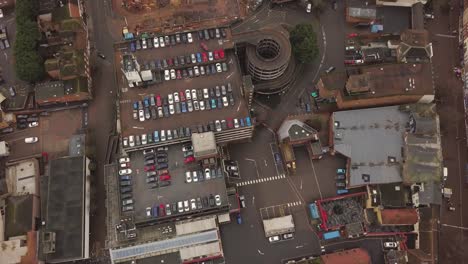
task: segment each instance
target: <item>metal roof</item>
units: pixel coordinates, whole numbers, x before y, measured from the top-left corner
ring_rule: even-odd
[[[207,243],[219,240],[218,230],[213,230],[201,233],[196,233],[184,236],[178,236],[174,238],[165,240],[157,241],[149,243],[118,249],[110,249],[110,256],[113,263],[126,260],[130,258],[135,258],[140,256],[152,254],[156,254],[162,252],[166,253],[172,250],[177,250],[181,248],[190,246],[194,245]]]
[[[334,149],[351,160],[349,186],[356,186],[368,184],[377,184],[397,182],[401,182],[402,180],[400,163],[402,162],[401,149],[403,145],[403,134],[405,131],[405,127],[409,119],[408,114],[401,112],[397,106],[375,108],[337,112],[333,113],[334,129]],[[389,162],[390,157],[394,159],[394,162]]]

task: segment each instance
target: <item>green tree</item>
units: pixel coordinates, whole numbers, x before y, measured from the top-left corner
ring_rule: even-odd
[[[22,80],[30,82],[35,82],[41,80],[44,75],[44,71],[43,58],[37,53],[37,43],[41,36],[36,20],[37,12],[37,0],[16,0],[15,11],[16,15],[15,19],[17,27],[16,32],[16,40],[14,44],[15,70],[17,77]]]
[[[322,0],[311,0],[312,7],[312,11],[317,15],[319,15],[325,10],[326,6],[325,2]]]
[[[290,34],[290,41],[292,46],[293,52],[297,59],[302,63],[310,63],[314,61],[317,57],[319,53],[317,42],[317,38],[315,33],[311,24],[297,24]]]

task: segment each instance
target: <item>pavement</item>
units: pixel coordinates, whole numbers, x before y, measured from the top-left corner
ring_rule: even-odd
[[[6,13],[4,17],[0,19],[0,24],[6,25],[8,37],[10,44],[10,48],[4,50],[0,50],[0,65],[1,65],[0,69],[1,75],[5,81],[5,85],[12,85],[16,83],[16,79],[15,74],[13,56],[13,48],[14,42],[16,38],[16,25],[15,20],[14,13]]]
[[[444,164],[448,169],[448,179],[445,186],[453,190],[451,201],[456,206],[456,211],[448,211],[445,199],[440,209],[439,242],[438,263],[466,263],[468,259],[468,252],[460,249],[468,242],[468,198],[467,185],[465,181],[465,166],[467,158],[467,147],[464,138],[466,134],[465,130],[463,100],[462,81],[456,77],[452,70],[455,67],[460,65],[460,51],[457,38],[445,37],[451,34],[452,30],[458,29],[459,8],[458,1],[452,1],[454,8],[449,15],[443,13],[435,5],[434,12],[436,19],[427,23],[427,27],[431,34],[434,47],[434,55],[433,60],[438,114],[439,112]]]

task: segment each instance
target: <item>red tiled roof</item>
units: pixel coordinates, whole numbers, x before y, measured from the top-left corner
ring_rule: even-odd
[[[381,210],[381,224],[384,225],[413,225],[417,223],[418,221],[418,214],[415,208],[409,208],[407,209],[387,209]]]
[[[323,264],[344,264],[342,263],[351,264],[372,264],[371,259],[367,251],[363,249],[359,248],[354,248],[356,249],[347,250],[339,252],[323,255],[321,257]]]
[[[77,4],[71,2],[70,1],[68,6],[69,8],[70,17],[75,18],[79,18],[80,16],[79,12],[79,8],[78,8]]]

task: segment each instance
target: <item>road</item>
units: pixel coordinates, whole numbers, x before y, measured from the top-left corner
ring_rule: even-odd
[[[428,29],[431,34],[434,47],[434,55],[433,59],[436,94],[438,98],[437,107],[440,119],[444,164],[448,169],[448,179],[445,186],[453,189],[453,195],[451,199],[456,208],[455,212],[448,211],[446,201],[441,205],[440,218],[439,263],[468,263],[468,253],[464,250],[460,250],[467,243],[468,231],[458,227],[468,227],[468,194],[464,180],[464,168],[467,157],[467,147],[464,138],[465,133],[462,82],[455,75],[452,70],[454,66],[459,66],[460,60],[460,51],[457,38],[444,37],[451,34],[452,30],[457,29],[459,12],[458,1],[452,1],[455,6],[451,13],[450,17],[443,13],[435,6],[434,11],[436,20],[427,23]]]
[[[93,186],[94,202],[97,209],[91,219],[91,248],[95,254],[101,254],[101,249],[105,247],[106,231],[105,189],[104,182],[103,171],[107,149],[108,136],[115,131],[115,106],[117,90],[114,76],[113,57],[113,43],[118,40],[109,33],[114,31],[108,28],[107,22],[112,19],[109,12],[100,12],[103,10],[109,10],[106,1],[87,1],[89,13],[93,20],[89,23],[93,38],[91,45],[95,45],[93,51],[98,50],[106,55],[106,60],[96,59],[95,68],[93,74],[93,99],[89,107],[89,129],[91,136],[95,139],[96,151],[96,161],[97,167]]]

